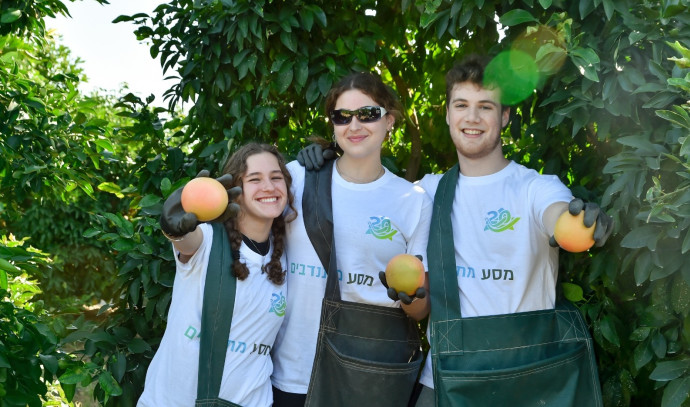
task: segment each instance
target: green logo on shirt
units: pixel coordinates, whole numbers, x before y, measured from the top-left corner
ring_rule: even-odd
[[[274,312],[277,316],[282,317],[285,315],[286,307],[286,299],[282,292],[280,294],[272,293],[271,306],[269,312]]]
[[[494,232],[502,232],[509,229],[514,230],[513,226],[520,220],[520,217],[513,218],[510,213],[510,212],[502,208],[497,211],[492,211],[488,212],[489,216],[485,219],[486,223],[484,230],[490,230]]]
[[[390,219],[384,216],[380,217],[370,217],[371,221],[368,222],[369,228],[365,234],[371,234],[378,239],[387,239],[392,240],[392,238],[398,231],[392,228]]]

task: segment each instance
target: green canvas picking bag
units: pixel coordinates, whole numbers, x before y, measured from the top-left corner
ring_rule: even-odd
[[[236,289],[236,278],[233,274],[231,268],[233,262],[230,245],[226,231],[222,224],[212,222],[213,232],[213,240],[205,282],[202,312],[199,364],[196,407],[242,407],[237,404],[218,398],[219,394],[227,351],[229,335],[233,312]]]
[[[333,232],[333,222],[331,192],[332,160],[318,171],[307,171],[303,197],[303,209],[305,226],[310,239],[327,273],[327,284],[322,306],[316,353],[306,400],[305,407],[407,407],[422,360],[421,344],[416,323],[404,313],[402,309],[341,300]]]
[[[430,338],[436,405],[441,407],[530,406],[583,407],[599,407],[603,405],[592,339],[580,312],[568,300],[558,300],[555,309],[489,316],[465,318],[461,316],[451,218],[451,213],[459,172],[457,164],[443,176],[436,191],[428,248],[431,305]]]

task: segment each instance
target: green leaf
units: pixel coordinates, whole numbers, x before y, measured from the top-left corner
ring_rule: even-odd
[[[633,359],[635,367],[638,370],[645,366],[645,365],[651,361],[653,357],[653,353],[650,348],[648,342],[644,342],[635,347],[633,354]]]
[[[509,11],[503,15],[499,19],[499,23],[505,26],[510,27],[521,24],[527,22],[537,22],[538,20],[529,12],[525,10],[519,9],[514,9]]]
[[[128,349],[133,353],[141,353],[152,350],[151,349],[151,347],[147,342],[140,338],[135,338],[133,339],[128,344]]]
[[[275,82],[278,94],[282,94],[288,89],[292,82],[293,78],[293,73],[292,64],[284,64],[277,76]]]
[[[632,332],[630,336],[630,340],[640,342],[644,340],[650,336],[648,335],[652,332],[650,327],[639,327]]]
[[[142,198],[139,204],[142,208],[146,208],[154,206],[159,204],[162,200],[159,196],[151,194],[148,194]]]
[[[101,230],[94,228],[88,228],[82,235],[83,237],[88,239],[96,236],[100,234],[101,232]]]
[[[628,39],[631,45],[636,43],[641,40],[646,36],[646,33],[645,33],[638,31],[633,31],[629,34]]]
[[[7,272],[13,273],[17,273],[21,270],[20,269],[16,267],[16,266],[5,259],[4,258],[0,258],[0,270],[3,270]]]
[[[669,41],[665,42],[672,48],[676,51],[680,53],[684,58],[689,58],[690,60],[690,49],[689,49],[685,47],[678,41],[672,42],[667,42]]]
[[[686,359],[681,360],[669,361],[661,361],[657,363],[655,368],[650,375],[650,379],[657,381],[668,381],[676,379],[685,373],[690,367],[690,360]]]
[[[171,182],[169,178],[166,177],[161,180],[161,184],[160,186],[162,194],[166,197],[172,192],[171,189],[172,186]]]
[[[639,286],[641,285],[649,279],[654,266],[652,265],[651,256],[648,252],[644,252],[638,257],[638,261],[635,263],[634,270],[635,283]]]
[[[689,228],[686,232],[685,237],[683,241],[681,253],[684,254],[690,250],[690,230]],[[690,138],[688,139],[689,141],[690,139]]]
[[[87,379],[90,379],[89,371],[82,366],[76,366],[70,368],[58,378],[61,383],[68,384],[77,384]]]
[[[8,9],[7,8],[0,18],[0,23],[7,24],[11,23],[19,19],[22,15],[22,11],[17,9]]]
[[[597,72],[599,68],[600,58],[594,50],[590,48],[576,48],[570,51],[570,57],[572,61],[578,68],[581,74],[587,78],[595,82],[599,82],[598,74]]]
[[[46,370],[53,374],[57,373],[58,367],[58,362],[57,358],[53,355],[51,355],[39,354],[39,357],[42,363]]]
[[[667,344],[666,340],[664,336],[661,332],[657,331],[652,336],[650,344],[655,354],[659,359],[663,358],[666,354],[667,348]]]
[[[569,301],[574,302],[578,302],[584,300],[583,293],[583,289],[579,285],[571,283],[564,282],[562,285],[564,295]]]
[[[629,232],[628,232],[621,242],[621,246],[626,248],[637,249],[647,247],[650,241],[657,238],[658,231],[658,227],[651,225],[644,225],[634,228]]]
[[[617,347],[620,347],[620,340],[616,331],[615,326],[610,316],[607,315],[600,320],[600,326],[602,334],[609,342],[613,344]]]
[[[203,149],[199,156],[202,157],[208,157],[212,155],[220,150],[222,150],[226,144],[225,140],[219,142],[214,144],[208,145]]]
[[[682,128],[690,129],[690,117],[687,112],[681,109],[681,111],[657,110],[655,112],[656,115]]]
[[[132,251],[135,245],[133,241],[130,239],[118,238],[113,244],[113,249],[119,251],[123,252],[127,252]]]
[[[97,188],[102,191],[111,193],[115,195],[119,198],[123,198],[124,196],[120,187],[120,186],[114,183],[110,182],[104,182],[100,184],[99,184]]]
[[[687,400],[690,393],[690,377],[684,377],[671,381],[664,389],[661,405],[661,407],[681,407],[685,402]]]
[[[110,370],[112,372],[113,376],[117,382],[121,381],[126,371],[126,354],[123,352],[118,352],[113,355],[111,359]]]
[[[602,2],[607,20],[611,20],[615,7],[614,3],[612,3],[616,0],[603,0]]]
[[[295,52],[297,51],[297,42],[294,34],[292,33],[287,32],[283,31],[280,35],[280,39],[281,41],[290,51]]]
[[[122,389],[118,383],[109,371],[104,371],[99,375],[98,380],[99,384],[104,391],[110,396],[117,396],[122,395]]]

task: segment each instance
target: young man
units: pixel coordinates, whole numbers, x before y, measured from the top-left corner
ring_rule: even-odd
[[[483,76],[485,61],[477,57],[472,57],[455,66],[446,74],[446,120],[458,155],[459,171],[451,214],[462,318],[551,309],[555,306],[558,271],[558,249],[553,234],[557,218],[568,209],[574,215],[585,209],[585,224],[590,227],[596,219],[595,240],[597,246],[602,246],[612,230],[612,220],[596,205],[572,198],[571,191],[554,175],[543,175],[505,158],[502,150],[501,131],[509,122],[510,108],[502,105],[500,89],[496,86],[485,84]],[[416,406],[434,406],[433,366],[427,362],[420,378],[423,388]],[[428,174],[419,183],[433,199],[442,174]],[[482,275],[491,269],[491,276]]]

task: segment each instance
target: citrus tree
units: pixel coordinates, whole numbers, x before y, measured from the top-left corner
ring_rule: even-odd
[[[102,358],[92,350],[90,338],[98,335],[96,324],[79,315],[82,305],[103,299],[110,301],[117,271],[115,265],[116,251],[107,242],[83,237],[95,213],[127,213],[128,203],[117,182],[127,185],[132,174],[129,157],[142,148],[154,156],[165,144],[163,138],[148,137],[144,142],[137,139],[139,133],[177,126],[175,119],[163,124],[158,118],[158,111],[134,95],[128,95],[119,101],[108,95],[85,96],[77,88],[83,77],[82,71],[72,60],[67,49],[57,45],[45,28],[44,17],[68,13],[62,1],[6,1],[0,4],[0,222],[0,307],[0,406],[39,406],[56,397],[71,401],[78,387],[97,380],[106,400],[112,394],[121,393],[117,380],[103,365],[116,365],[117,354]],[[54,395],[56,382],[60,383],[58,395]]]

